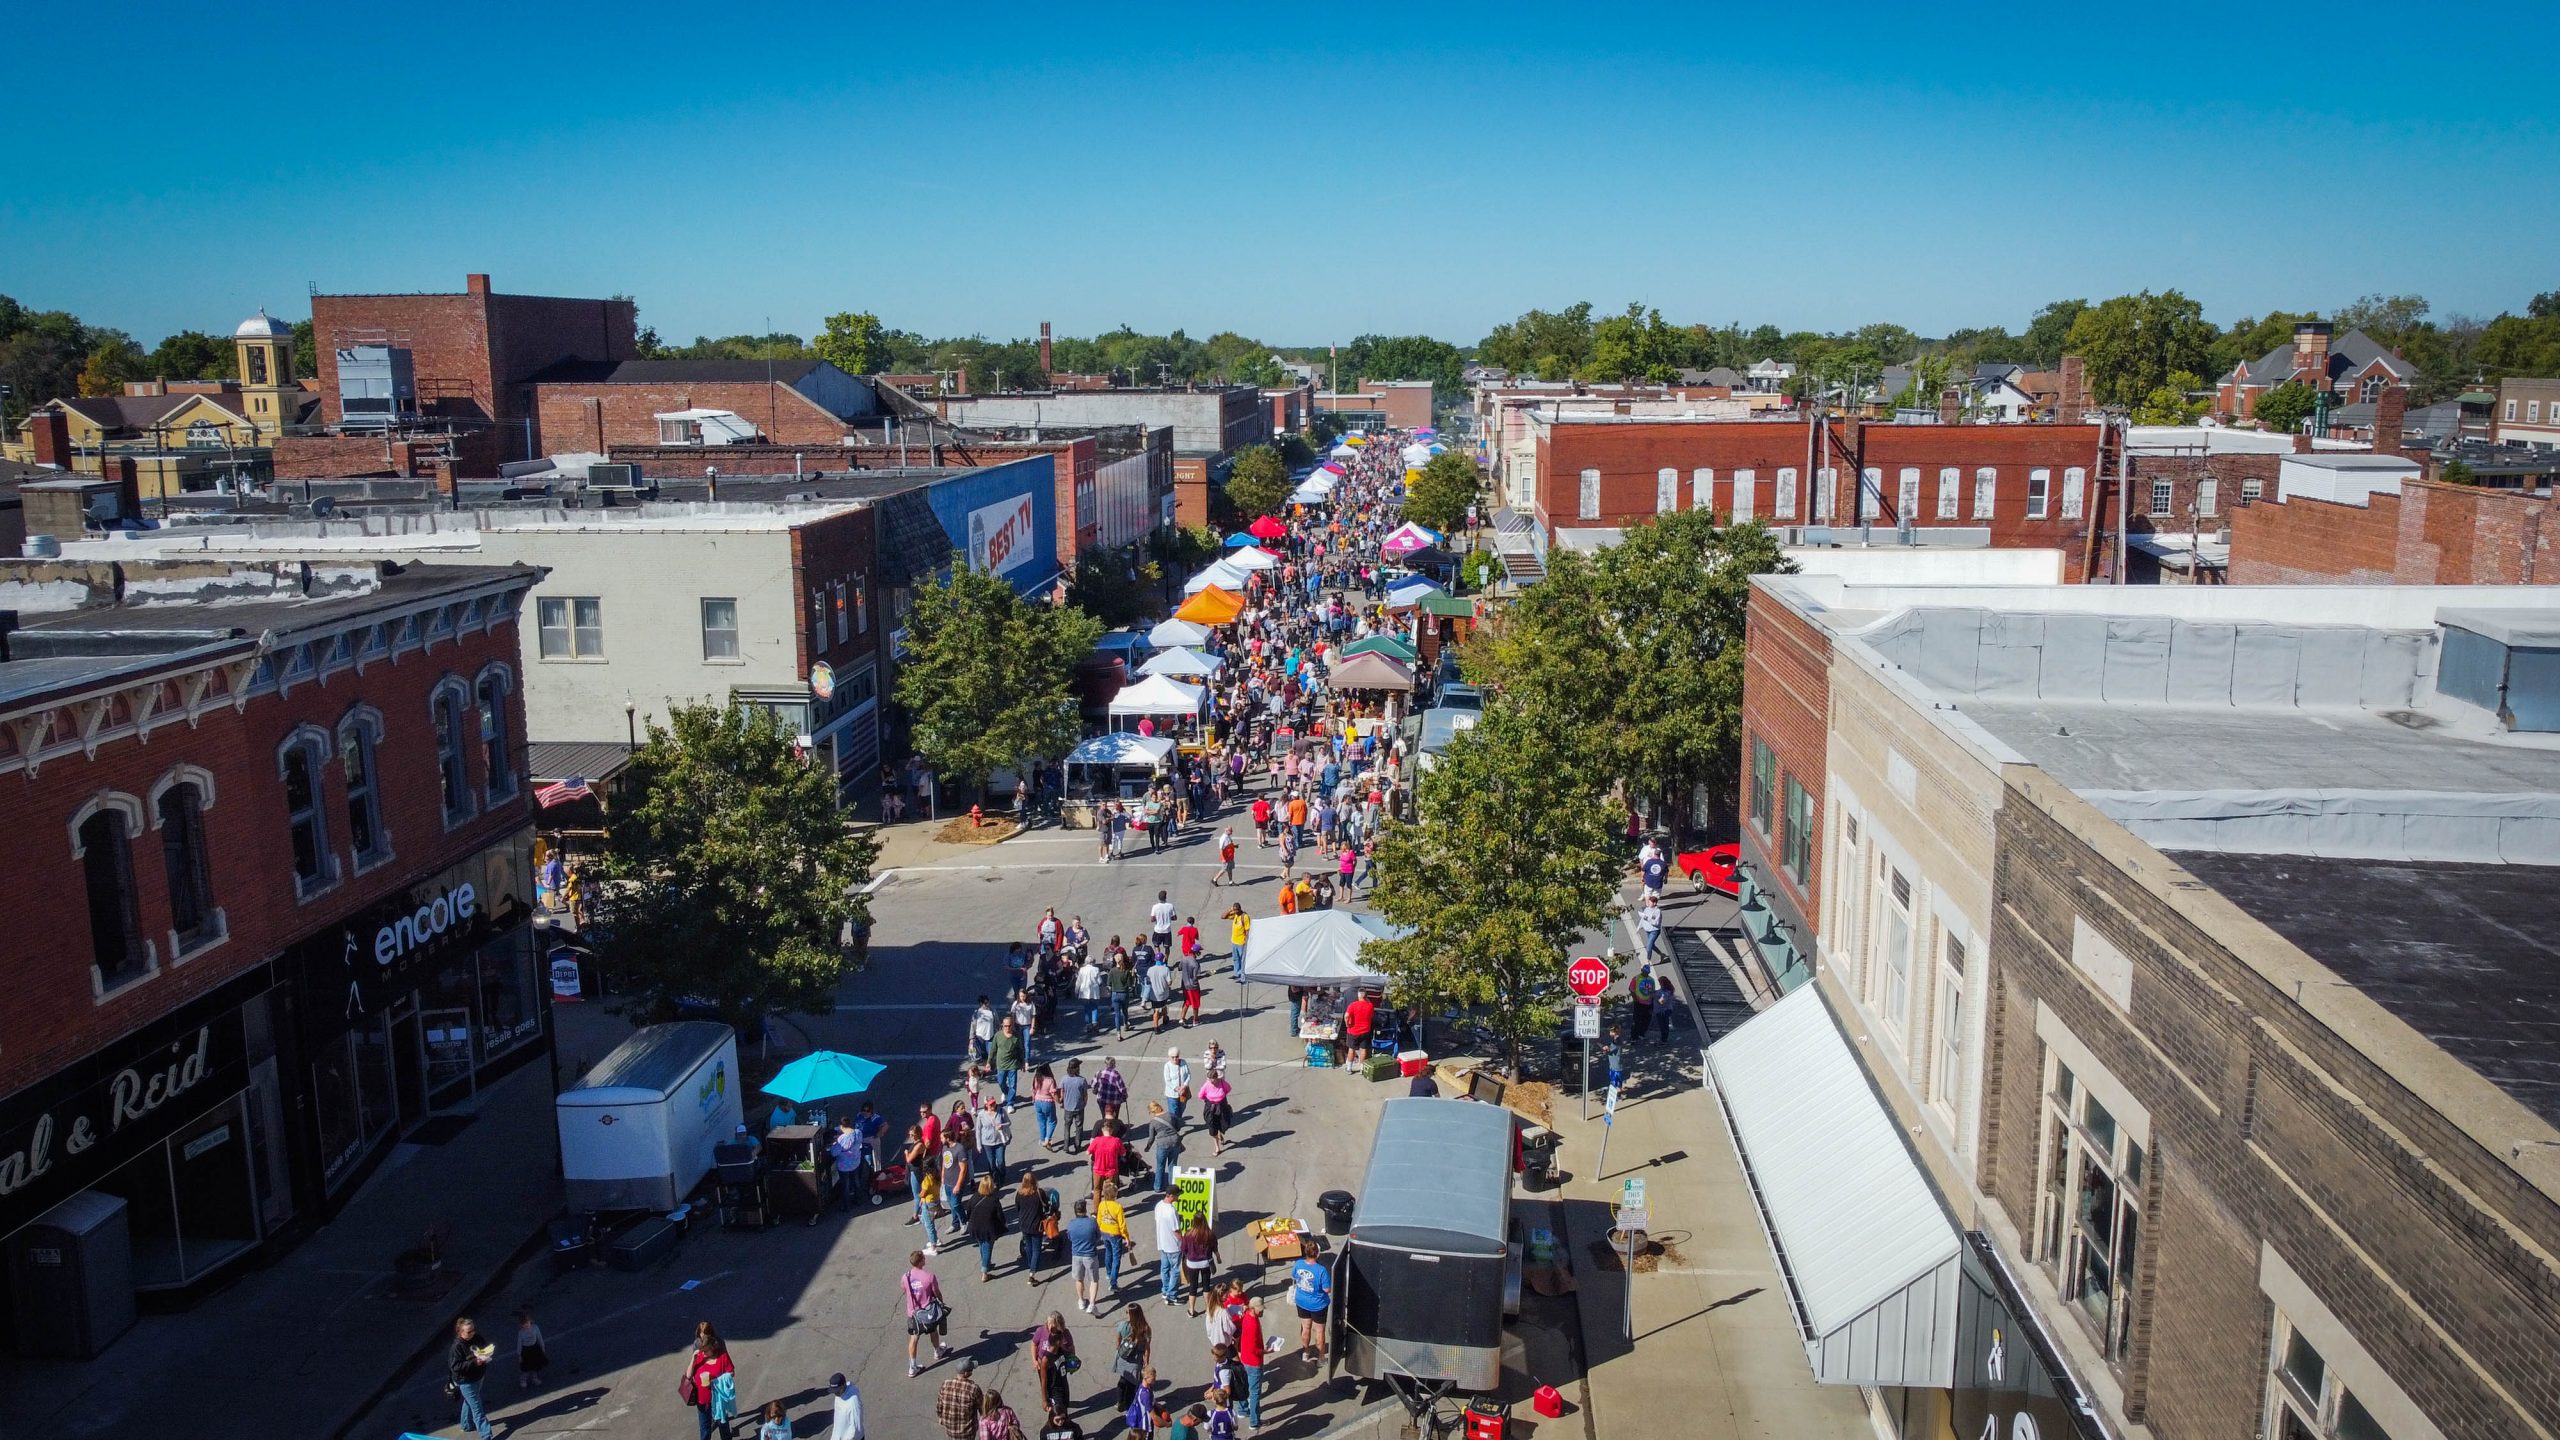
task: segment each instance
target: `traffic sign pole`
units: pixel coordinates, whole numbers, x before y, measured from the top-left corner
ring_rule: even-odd
[[[1580,1001],[1587,1004],[1596,1003],[1612,979],[1612,973],[1606,962],[1595,956],[1581,956],[1574,959],[1567,967],[1568,984]],[[1587,1123],[1590,1118],[1589,1094],[1593,1036],[1586,1032],[1582,1038],[1581,1077],[1581,1119]]]

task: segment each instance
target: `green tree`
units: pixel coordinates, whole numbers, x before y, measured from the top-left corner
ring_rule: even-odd
[[[1451,448],[1430,459],[1409,483],[1404,512],[1406,517],[1430,529],[1451,534],[1464,526],[1468,506],[1477,499],[1481,475],[1472,457]]]
[[[813,344],[817,356],[849,374],[866,376],[880,373],[884,368],[888,353],[884,327],[877,315],[867,312],[829,314],[824,319],[822,332]]]
[[[2091,392],[2100,403],[2132,406],[2163,385],[2172,371],[2201,372],[2209,366],[2211,349],[2220,332],[2202,319],[2199,305],[2176,290],[2114,297],[2081,314],[2071,325],[2067,344],[2070,352],[2085,358]]]
[[[1377,840],[1375,910],[1412,934],[1364,946],[1363,960],[1391,978],[1401,996],[1421,1002],[1472,1005],[1503,1044],[1515,1076],[1523,1045],[1553,1031],[1564,995],[1563,959],[1584,932],[1607,921],[1623,867],[1604,794],[1578,760],[1569,738],[1510,700],[1499,696],[1475,727],[1460,733],[1418,785],[1419,824],[1386,826]]]
[[[1075,744],[1080,731],[1074,673],[1104,629],[1099,620],[1079,608],[1028,603],[1003,578],[969,570],[957,554],[946,574],[918,588],[907,619],[907,654],[899,670],[895,696],[912,718],[915,747],[937,771],[982,783],[996,770],[1060,757]]]
[[[1269,446],[1249,446],[1239,451],[1232,464],[1225,486],[1225,493],[1239,516],[1245,521],[1277,513],[1286,506],[1291,489],[1287,471],[1278,452]]]
[[[145,378],[145,356],[136,343],[119,332],[98,332],[78,379],[79,394],[90,398],[119,395],[126,382]]]
[[[732,700],[724,707],[677,705],[665,726],[654,724],[626,770],[625,800],[608,812],[606,846],[592,905],[627,1011],[642,1019],[667,1019],[681,1000],[707,1000],[731,1024],[752,1025],[769,1013],[821,1014],[830,1011],[848,964],[840,940],[847,922],[868,920],[864,889],[876,854],[875,841],[847,829],[837,808],[832,769],[805,763],[774,711]]]
[[[2436,477],[2446,483],[2461,485],[2475,485],[2479,483],[2477,475],[2473,468],[2463,461],[2456,459],[2447,462]]]
[[[2147,425],[2187,425],[2200,418],[2209,407],[2210,400],[2202,394],[2207,388],[2201,377],[2187,371],[2172,371],[2164,384],[2154,389],[2133,409],[2132,416],[2135,423]]]
[[[316,327],[312,320],[306,318],[291,324],[292,352],[297,376],[316,377],[319,372],[317,358]]]
[[[1744,644],[1751,576],[1796,570],[1764,524],[1718,527],[1710,511],[1683,509],[1633,527],[1600,558],[1602,602],[1615,620],[1613,639],[1620,658],[1611,668],[1621,688],[1613,694],[1622,778],[1631,793],[1681,813],[1692,791],[1703,785],[1713,803],[1726,803],[1738,786]]]
[[[1088,549],[1079,553],[1068,587],[1067,603],[1093,616],[1104,629],[1133,625],[1147,614],[1150,601],[1156,594],[1164,573],[1155,560],[1143,556],[1135,546],[1111,550]]]
[[[2309,386],[2298,380],[2289,380],[2259,396],[2253,406],[2253,415],[2265,429],[2283,433],[2296,433],[2316,408],[2316,396]]]
[[[145,359],[144,368],[149,376],[170,379],[211,380],[236,378],[236,353],[232,342],[197,331],[183,330],[165,337]]]
[[[2023,354],[2016,357],[2020,361],[2048,369],[2054,367],[2067,349],[2070,332],[2079,318],[2089,307],[2086,299],[2066,299],[2052,302],[2036,312],[2020,342]]]
[[[0,295],[0,385],[6,385],[6,418],[12,426],[36,406],[77,394],[80,375],[95,343],[89,328],[67,311],[31,311],[9,296]]]
[[[1520,374],[1536,374],[1544,378],[1562,378],[1581,369],[1590,359],[1594,331],[1591,302],[1583,301],[1555,313],[1532,309],[1514,320],[1497,325],[1477,347],[1479,361]]]
[[[2262,318],[2245,317],[2235,322],[2210,348],[2204,373],[2219,378],[2229,375],[2236,366],[2254,362],[2280,346],[2290,346],[2296,324],[2321,318],[2316,312],[2289,312],[2280,310],[2270,312]]]

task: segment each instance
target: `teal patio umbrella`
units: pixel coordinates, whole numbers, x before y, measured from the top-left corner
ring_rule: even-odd
[[[760,1089],[797,1106],[865,1091],[885,1069],[880,1063],[823,1049],[795,1059]]]

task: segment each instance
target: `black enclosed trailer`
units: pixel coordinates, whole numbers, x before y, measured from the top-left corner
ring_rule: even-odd
[[[1503,1107],[1465,1100],[1405,1098],[1385,1102],[1353,1220],[1339,1263],[1336,1356],[1349,1373],[1412,1391],[1491,1391],[1499,1386],[1509,1265],[1510,1190],[1513,1171],[1513,1116]]]

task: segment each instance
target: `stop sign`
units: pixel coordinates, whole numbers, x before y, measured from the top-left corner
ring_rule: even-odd
[[[1587,1000],[1597,998],[1605,991],[1612,979],[1611,971],[1603,961],[1596,957],[1584,956],[1571,961],[1567,973],[1568,983],[1577,996]]]

